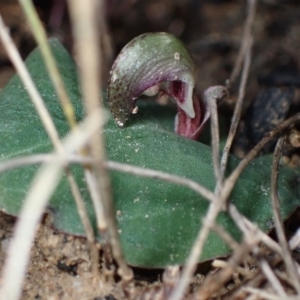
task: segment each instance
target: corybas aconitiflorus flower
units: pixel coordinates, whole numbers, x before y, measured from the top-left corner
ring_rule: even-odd
[[[162,33],[148,33],[137,37],[127,44],[122,50],[116,59],[111,69],[108,87],[108,102],[113,116],[117,124],[121,127],[123,127],[131,114],[136,112],[136,102],[138,97],[143,94],[149,96],[153,96],[160,92],[168,95],[176,101],[178,108],[178,113],[175,120],[175,132],[180,135],[193,139],[197,139],[203,128],[204,123],[206,122],[210,114],[204,100],[201,103],[195,92],[196,76],[196,67],[190,54],[181,41],[171,34],[160,32]]]

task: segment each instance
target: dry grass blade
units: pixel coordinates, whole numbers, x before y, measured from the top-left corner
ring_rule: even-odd
[[[277,269],[275,269],[274,272],[279,279],[283,282],[287,283],[288,285],[292,287],[293,285],[293,278],[290,278],[288,274],[283,270],[284,271],[281,271]]]
[[[223,100],[228,96],[228,91],[226,87],[222,86],[212,86],[205,91],[203,96],[205,105],[208,108],[211,120],[211,132],[212,140],[211,144],[212,148],[212,155],[214,171],[218,187],[221,183],[221,178],[219,162],[220,140],[219,135],[219,126],[218,117],[217,104]]]
[[[13,169],[17,168],[34,164],[38,164],[51,162],[56,163],[54,162],[58,159],[58,155],[56,154],[37,154],[39,155],[34,155],[16,158],[1,162],[0,165],[0,173]],[[69,155],[65,156],[65,161],[69,163],[76,163],[84,165],[85,164],[90,164],[94,161],[89,157],[78,155],[74,154],[76,155]],[[62,156],[61,154],[60,157]]]
[[[81,85],[88,116],[97,108],[102,107],[101,94],[101,74],[100,70],[101,58],[101,54],[99,44],[99,33],[97,32],[99,16],[100,12],[100,18],[104,18],[101,8],[103,8],[102,1],[82,1],[68,0],[72,22],[75,44],[76,56],[80,66]],[[100,134],[98,133],[93,136],[90,143],[92,156],[96,160],[93,169],[97,179],[96,184],[98,198],[93,200],[95,208],[98,208],[98,216],[97,214],[98,225],[103,237],[111,246],[113,255],[119,266],[119,273],[124,281],[130,281],[133,276],[132,270],[126,264],[121,247],[118,233],[113,205],[110,180],[107,170],[104,166],[105,156],[105,144],[102,130],[100,130]],[[104,209],[107,228],[101,228],[100,218],[104,219],[104,214],[99,210],[100,206],[98,199],[101,199]]]
[[[176,300],[180,300],[183,296],[191,278],[196,268],[196,265],[200,256],[201,256],[202,250],[209,233],[210,229],[214,224],[214,222],[219,210],[215,207],[220,207],[219,201],[214,201],[215,205],[211,204],[206,215],[205,221],[203,223],[203,227],[199,231],[197,235],[194,243],[182,271],[181,276],[176,287],[173,292],[168,299]]]
[[[236,80],[241,68],[243,62],[248,51],[248,47],[249,38],[251,37],[251,33],[254,21],[256,9],[256,0],[248,0],[248,10],[247,17],[245,22],[244,29],[242,37],[242,41],[241,45],[233,70],[227,83],[227,88],[229,89],[235,81]]]
[[[22,284],[29,258],[30,251],[38,224],[45,210],[47,204],[59,181],[63,168],[66,163],[64,156],[77,150],[81,147],[86,144],[91,135],[100,128],[99,112],[97,110],[94,115],[87,119],[79,131],[71,134],[65,139],[64,148],[66,154],[62,156],[60,160],[55,165],[51,162],[42,167],[36,176],[25,199],[20,215],[14,230],[14,237],[10,245],[7,258],[3,270],[3,279],[0,294],[0,299],[18,300],[22,291]]]
[[[196,264],[202,252],[203,247],[208,236],[210,229],[214,224],[215,220],[225,203],[227,198],[222,198],[210,205],[203,226],[199,231],[197,237],[187,260],[180,279],[178,285],[171,296],[172,299],[179,300],[182,296],[187,287],[189,281],[196,267]],[[241,106],[245,91],[245,88],[248,76],[250,63],[252,39],[249,39],[248,48],[248,54],[245,61],[240,89],[239,98],[235,111],[229,136],[224,149],[224,154],[221,161],[221,170],[216,170],[220,164],[215,162],[219,157],[218,149],[219,149],[218,141],[219,141],[218,128],[212,129],[213,139],[213,157],[215,174],[219,180],[215,189],[217,197],[223,192],[222,185],[222,179],[224,175],[230,148],[239,120],[241,112]],[[215,109],[212,103],[210,107],[215,110],[211,111],[213,119],[212,126],[218,126],[216,119],[216,107]]]
[[[272,239],[265,233],[261,230],[244,216],[240,214],[236,207],[232,204],[230,203],[228,207],[228,211],[231,217],[239,228],[244,234],[244,237],[248,235],[249,231],[256,231],[257,238],[269,248],[280,255],[284,254],[283,253],[281,247]]]
[[[64,151],[57,131],[49,113],[26,67],[19,54],[17,49],[8,33],[8,31],[0,17],[0,37],[6,50],[20,77],[29,94],[31,99],[50,138],[57,152],[62,155]],[[98,258],[98,251],[94,243],[95,240],[92,227],[89,221],[82,196],[75,180],[67,164],[65,166],[65,170],[72,194],[76,203],[80,217],[87,235],[88,240],[90,245],[92,258],[94,262],[93,264],[93,273],[96,274],[96,269]]]
[[[228,262],[221,260],[215,260],[212,262],[212,266],[216,268],[220,268],[223,269],[227,267],[228,267]],[[235,269],[237,272],[241,274],[247,278],[250,278],[252,274],[247,270],[241,267],[237,266]]]
[[[221,195],[222,199],[227,199],[229,196],[236,182],[241,174],[247,166],[269,141],[271,140],[284,130],[293,124],[294,124],[300,121],[300,112],[287,120],[283,122],[273,130],[267,134],[266,135],[245,157],[239,164],[236,168],[225,181],[224,184]]]
[[[278,170],[280,157],[285,138],[285,136],[279,138],[274,152],[274,158],[272,170],[271,183],[271,189],[272,207],[274,219],[275,227],[278,239],[282,249],[283,253],[283,257],[282,257],[284,261],[286,266],[286,270],[293,282],[293,285],[298,294],[300,294],[300,288],[299,275],[297,271],[293,262],[287,241],[285,237],[284,229],[282,220],[280,214],[280,205],[278,197]]]
[[[76,127],[77,124],[75,116],[73,107],[66,90],[58,69],[50,48],[47,42],[47,36],[42,23],[41,22],[36,11],[32,1],[30,0],[19,0],[20,4],[24,11],[34,36],[40,48],[42,54],[51,79],[58,95],[58,97],[61,102],[62,108],[69,124],[72,129]]]
[[[221,176],[222,181],[226,170],[230,149],[235,135],[237,130],[241,115],[242,109],[243,100],[244,98],[246,85],[248,77],[251,60],[252,37],[249,36],[245,45],[247,46],[246,51],[242,74],[238,97],[235,107],[234,113],[232,118],[231,125],[227,139],[224,147],[223,154],[221,160],[221,171],[220,169]]]
[[[244,299],[245,297],[245,288],[250,288],[250,289],[258,287],[262,287],[265,283],[266,281],[264,273],[260,272],[255,275],[255,277],[248,281],[240,288],[236,290],[225,298],[228,299]],[[278,271],[278,266],[279,268],[282,264],[282,260],[283,252],[279,245],[276,242],[276,244],[280,249],[280,253],[278,253],[279,255],[270,256],[268,257],[271,267],[274,271],[278,278],[287,283],[288,285],[293,286],[292,280],[293,279],[288,277],[287,273],[282,273]],[[288,297],[283,299],[299,299],[299,295],[295,296],[288,295],[290,296]]]
[[[246,166],[260,151],[268,140],[272,139],[276,135],[285,128],[299,119],[299,115],[292,118],[284,122],[263,139],[245,158],[231,175],[225,182],[223,187],[220,191],[220,198],[218,202],[211,204],[207,213],[204,225],[199,233],[188,258],[177,286],[170,298],[178,300],[182,297],[195,268],[197,260],[201,254],[201,250],[209,233],[209,229],[214,223],[215,219],[225,203],[233,188],[239,176]],[[224,150],[224,154],[221,163],[221,174],[224,174],[226,167],[229,151],[240,117],[242,100],[244,96],[246,83],[249,71],[250,63],[250,48],[253,41],[249,35],[248,42],[248,50],[244,65],[242,78],[237,106],[230,135]]]
[[[232,257],[228,261],[225,268],[221,270],[217,273],[207,277],[197,292],[196,299],[201,300],[209,299],[211,297],[229,280],[233,273],[238,268],[240,263],[244,260],[246,256],[260,241],[256,238],[256,231],[252,231],[245,239],[241,245],[233,251]]]
[[[113,161],[109,161],[104,164],[111,170],[120,171],[122,172],[140,176],[162,180],[180,185],[185,186],[193,190],[201,195],[211,202],[216,201],[215,195],[209,190],[198,183],[192,180],[160,171],[156,170],[149,169],[128,164]]]
[[[59,181],[65,161],[61,159],[61,162],[54,164],[50,163],[45,166],[39,171],[38,176],[33,182],[31,187],[26,196],[24,203],[14,230],[14,238],[11,242],[9,249],[9,254],[4,265],[2,279],[3,277],[2,286],[0,293],[0,299],[7,299],[16,300],[20,298],[22,290],[22,284],[25,274],[27,266],[29,260],[30,250],[33,242],[37,227],[45,210],[47,204],[55,188]],[[22,249],[22,254],[20,255],[20,249]]]
[[[257,289],[249,287],[245,287],[244,286],[243,291],[248,293],[252,295],[252,299],[258,299],[275,300],[282,300],[282,298],[273,294],[272,294],[268,292],[262,291],[261,289]],[[291,298],[284,298],[287,300],[291,300]],[[248,299],[250,300],[250,298],[246,298]]]
[[[232,250],[235,250],[239,245],[239,243],[231,237],[228,232],[224,230],[221,226],[217,224],[212,224],[214,225],[210,228],[215,232],[230,246]]]
[[[219,159],[219,141],[218,126],[215,102],[209,102],[212,116],[212,140],[213,154],[214,170],[217,178],[216,195],[218,196],[221,191],[222,181],[226,167],[230,148],[240,118],[242,102],[244,96],[246,83],[248,76],[250,64],[252,39],[251,41],[250,35],[247,41],[247,54],[244,65],[242,78],[239,95],[239,100],[237,103],[235,111],[229,136],[224,149],[224,154],[221,161],[221,167],[219,170],[219,163],[215,161]],[[214,224],[217,216],[225,203],[226,199],[223,198],[210,205],[205,220],[204,224],[201,230],[200,229],[184,268],[180,279],[178,285],[171,296],[172,299],[179,300],[182,296],[195,269],[197,261],[201,254],[204,245],[209,233],[210,229]]]
[[[206,98],[206,103],[208,104],[211,116],[211,130],[212,142],[211,140],[212,152],[213,165],[216,181],[220,182],[221,178],[219,162],[220,141],[219,132],[218,112],[217,109],[217,97],[213,94],[214,95],[207,94],[207,91],[204,96],[208,98],[207,100]]]
[[[196,182],[189,179],[184,178],[174,175],[155,170],[139,167],[123,163],[112,161],[106,161],[104,164],[108,169],[122,172],[140,176],[162,180],[176,184],[185,186],[198,193],[209,201],[216,201],[214,194],[210,191]],[[0,173],[16,168],[28,165],[44,163],[51,162],[55,163],[57,158],[57,154],[40,154],[12,159],[0,163]],[[65,161],[72,163],[76,163],[84,165],[87,164],[91,164],[95,161],[90,157],[79,155],[73,154],[75,155],[69,155],[65,157]]]
[[[263,259],[261,259],[260,262],[260,266],[262,270],[262,271],[270,283],[274,290],[280,297],[282,299],[287,299],[288,297],[282,286],[280,282],[276,276],[268,263]]]
[[[36,109],[53,144],[59,149],[61,146],[59,136],[49,113],[35,85],[34,84],[32,79],[12,39],[9,34],[8,29],[3,22],[2,17],[0,17],[0,38],[4,47],[21,79],[28,92],[33,103]]]

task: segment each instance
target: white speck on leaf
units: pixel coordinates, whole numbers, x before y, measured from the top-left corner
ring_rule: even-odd
[[[132,114],[137,114],[138,110],[138,106],[135,106],[133,110],[132,109]]]
[[[117,74],[115,73],[113,73],[112,76],[112,82],[114,83],[118,78]]]

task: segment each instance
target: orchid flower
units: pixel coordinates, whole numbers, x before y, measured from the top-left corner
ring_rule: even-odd
[[[178,108],[178,112],[175,121],[175,132],[185,137],[196,140],[202,131],[204,125],[210,115],[208,108],[205,101],[201,102],[199,97],[195,94],[196,76],[196,67],[190,54],[182,42],[174,36],[167,33],[162,32],[160,33],[148,33],[137,37],[127,44],[122,50],[116,59],[111,69],[108,87],[108,102],[113,116],[117,124],[121,127],[123,127],[131,114],[137,112],[136,101],[140,95],[154,96],[160,92],[169,96],[175,100]]]

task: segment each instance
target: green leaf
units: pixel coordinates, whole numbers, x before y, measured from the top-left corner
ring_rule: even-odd
[[[183,264],[200,227],[200,221],[205,215],[208,205],[207,201],[189,189],[155,179],[148,179],[118,172],[111,172],[116,212],[122,244],[128,264],[142,267],[164,267],[169,264]],[[105,132],[107,147],[107,152],[109,159],[149,168],[160,170],[192,179],[213,190],[215,182],[212,169],[211,150],[206,145],[177,136],[172,132],[175,112],[172,108],[158,106],[147,102],[140,105],[138,114],[131,119],[126,128],[119,129],[111,117],[106,127]],[[2,161],[15,157],[52,151],[53,147],[18,76],[15,76],[3,90],[0,96],[0,157]],[[270,175],[271,157],[267,156],[258,159],[249,166],[240,178],[230,198],[240,211],[266,231],[273,226],[270,199]],[[10,214],[18,215],[24,198],[38,166],[29,166],[0,174],[0,209]],[[39,50],[35,50],[26,60],[26,64],[52,116],[62,138],[69,130],[50,80],[45,69]],[[85,235],[68,185],[64,177],[48,206],[54,217],[54,227],[70,234]],[[79,90],[75,64],[66,51],[56,40],[51,40],[50,44],[57,61],[68,91],[75,108],[77,119],[81,120],[84,113]],[[280,173],[279,192],[282,216],[286,219],[300,203],[299,196],[298,173],[283,166]],[[201,261],[227,255],[231,250],[216,234],[211,233],[205,246]],[[83,194],[92,223],[96,230],[95,216],[80,166],[71,166]],[[217,221],[237,240],[241,239],[241,234],[227,214],[221,213]],[[230,169],[234,168],[238,160],[231,156]]]

